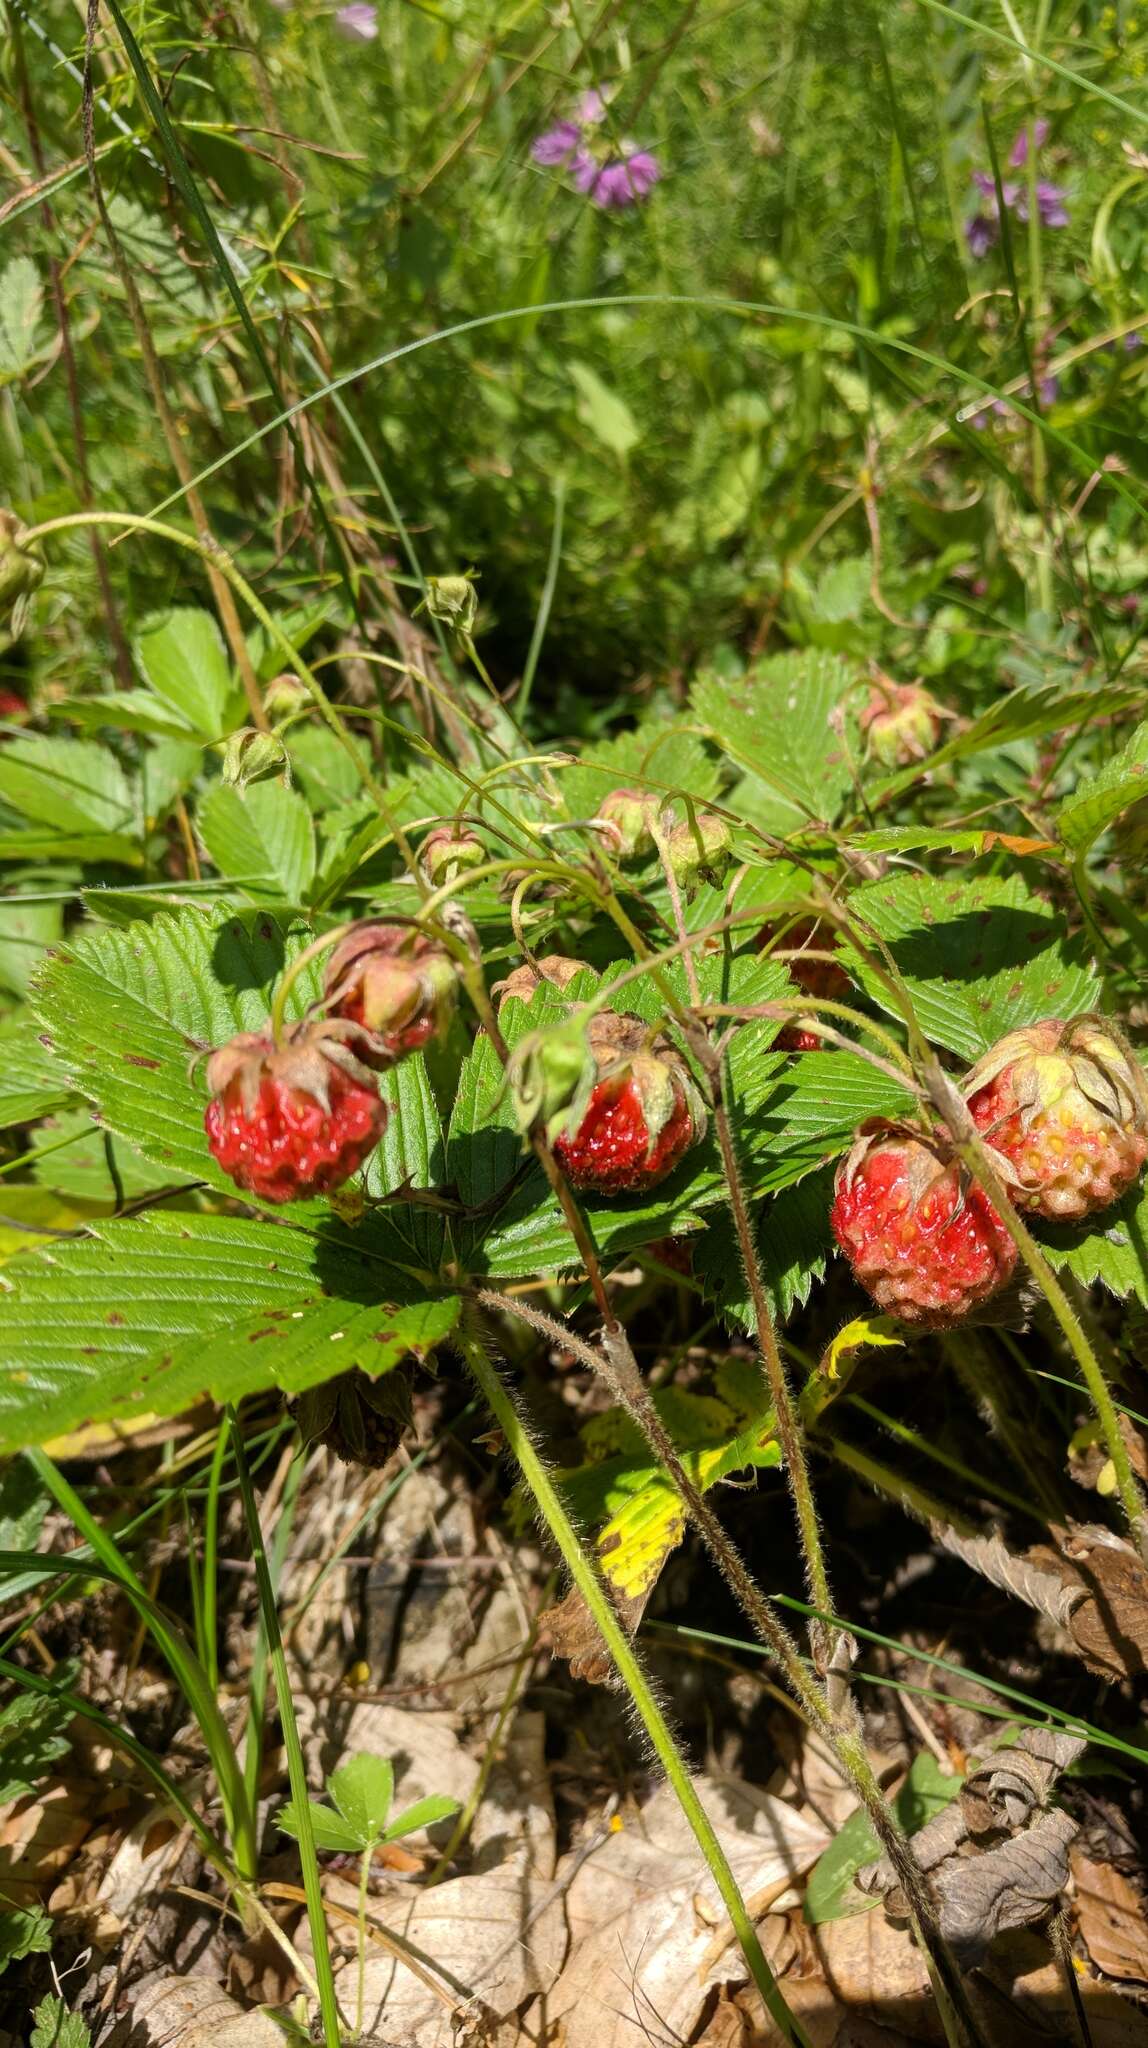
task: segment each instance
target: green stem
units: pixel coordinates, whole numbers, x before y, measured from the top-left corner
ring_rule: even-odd
[[[239,1485],[252,1553],[268,1657],[275,1685],[299,1848],[304,1892],[311,1935],[323,2033],[324,2048],[341,2048],[341,2029],[312,1824],[306,1769],[294,1708],[293,1697],[261,1524],[236,1411],[229,1405],[227,1412],[236,1462]]]
[[[593,1566],[587,1558],[549,1474],[526,1431],[480,1336],[464,1330],[458,1339],[464,1360],[497,1422],[570,1573],[616,1665],[634,1707],[692,1831],[725,1906],[743,1954],[770,2018],[792,2048],[809,2048],[808,2036],[787,2006],[763,1952],[742,1894],[634,1647],[626,1635]]]
[[[356,2042],[362,2039],[364,2019],[367,1930],[367,1908],[369,1883],[374,1844],[367,1845],[362,1854],[359,1875],[357,1906],[357,1926],[358,1950],[354,2038]]]
[[[41,1480],[93,1550],[103,1567],[99,1575],[118,1585],[135,1608],[170,1667],[196,1719],[214,1769],[237,1870],[242,1878],[254,1881],[258,1868],[255,1821],[231,1738],[206,1671],[177,1625],[170,1621],[152,1599],[123,1554],[44,1451],[33,1447],[25,1453]],[[67,1560],[46,1560],[47,1571],[69,1570]]]

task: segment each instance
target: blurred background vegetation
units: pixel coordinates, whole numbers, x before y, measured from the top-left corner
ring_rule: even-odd
[[[96,38],[94,130],[100,180],[121,263],[94,203],[81,145],[82,18],[71,0],[3,0],[3,241],[0,257],[0,496],[30,522],[94,503],[146,513],[180,485],[148,384],[123,269],[138,292],[182,450],[202,484],[205,517],[267,601],[336,652],[351,632],[393,654],[393,589],[413,608],[420,576],[478,570],[478,644],[493,681],[514,705],[549,570],[556,580],[530,722],[548,736],[599,734],[653,695],[673,701],[695,665],[810,642],[935,678],[961,710],[1010,681],[1111,673],[1140,657],[1147,350],[1138,345],[1145,286],[1148,9],[1082,0],[1035,0],[1025,11],[974,0],[967,18],[932,0],[781,0],[781,5],[398,0],[373,8],[138,0],[123,10],[170,127],[166,141],[106,9]],[[75,534],[30,636],[2,654],[4,687],[44,709],[114,681],[114,637],[88,538]],[[636,147],[655,155],[662,177],[633,204],[606,210],[533,145],[593,90],[606,102],[590,141],[606,158]],[[156,607],[205,597],[196,566],[136,541],[110,551],[121,640]],[[301,414],[294,446],[228,287],[227,260],[288,405],[337,376],[345,387]],[[171,164],[177,148],[222,242],[222,260]],[[71,405],[55,295],[65,300],[78,404]],[[501,312],[517,316],[451,334],[460,323]]]

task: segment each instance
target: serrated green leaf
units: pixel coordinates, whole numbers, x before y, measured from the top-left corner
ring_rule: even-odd
[[[1060,682],[1029,689],[1015,689],[995,699],[989,708],[932,753],[928,764],[931,774],[951,761],[998,748],[1051,731],[1067,730],[1078,724],[1091,724],[1142,703],[1142,693],[1134,686],[1115,684],[1094,689],[1067,690]],[[878,799],[915,784],[922,773],[916,764],[888,779],[873,792]]]
[[[1117,1297],[1137,1299],[1148,1308],[1148,1184],[1142,1179],[1117,1205],[1074,1227],[1038,1223],[1034,1229],[1053,1267],[1070,1272],[1082,1285],[1101,1284]]]
[[[0,752],[0,799],[30,821],[49,827],[57,842],[68,834],[111,836],[113,841],[135,829],[135,811],[131,788],[118,760],[109,750],[93,742],[55,738],[35,734],[8,741]]]
[[[0,1807],[32,1791],[71,1748],[66,1731],[73,1718],[71,1708],[42,1695],[20,1692],[0,1710]]]
[[[351,754],[327,726],[301,724],[288,731],[285,741],[293,772],[303,792],[317,813],[354,803],[363,796],[363,782]],[[366,770],[370,769],[370,749],[359,736],[349,736],[352,752]],[[370,813],[377,830],[382,824],[373,805]]]
[[[792,822],[833,823],[853,785],[853,767],[842,723],[844,701],[856,681],[854,670],[840,657],[811,649],[756,663],[743,677],[733,680],[710,673],[699,677],[690,696],[694,712],[717,746],[783,800],[792,813]]]
[[[146,689],[67,700],[60,708],[70,722],[88,730],[110,729],[135,732],[150,736],[187,739],[194,728],[175,709]]]
[[[74,1092],[47,1049],[41,1042],[37,1022],[29,1010],[22,1011],[0,1022],[0,1129],[26,1122],[65,1106],[74,1099]]]
[[[45,950],[59,938],[63,929],[63,905],[59,902],[10,902],[0,904],[0,986],[18,995],[24,994]]]
[[[410,1356],[422,1357],[450,1335],[457,1323],[461,1305],[456,1295],[402,1306],[382,1298],[363,1304],[343,1298],[325,1299],[313,1288],[311,1293],[284,1305],[263,1309],[213,1338],[209,1381],[205,1389],[218,1400],[233,1400],[271,1384],[292,1396],[356,1368],[377,1378]],[[204,1379],[201,1337],[174,1344],[163,1373],[160,1398],[175,1405],[162,1412],[177,1412],[195,1397],[183,1391]]]
[[[312,1835],[316,1848],[325,1852],[353,1854],[361,1851],[364,1846],[355,1828],[329,1806],[315,1801],[308,1801]],[[293,1837],[298,1837],[300,1824],[298,1807],[292,1799],[276,1814],[276,1824],[279,1829]]]
[[[30,1461],[23,1457],[16,1457],[6,1467],[0,1479],[0,1550],[35,1550],[50,1503],[50,1496]]]
[[[418,1283],[387,1257],[396,1248],[383,1218],[374,1218],[354,1233],[309,1231],[237,1218],[156,1212],[139,1219],[115,1219],[93,1225],[90,1236],[27,1254],[4,1269],[0,1305],[6,1371],[0,1379],[0,1450],[44,1441],[86,1422],[148,1413],[175,1414],[205,1394],[227,1401],[272,1385],[295,1393],[355,1364],[377,1373],[410,1351],[424,1352],[452,1330],[459,1310],[455,1297],[427,1301]]]
[[[61,1996],[50,1994],[40,2001],[33,2011],[33,2027],[28,2048],[91,2048],[91,2035],[88,2025],[81,2016],[68,2011]]]
[[[920,1027],[929,1039],[971,1062],[1007,1031],[1050,1016],[1070,1017],[1097,1004],[1102,988],[1083,945],[1067,933],[1062,915],[1028,891],[1020,875],[939,877],[903,874],[864,886],[851,898],[851,909],[887,943],[910,992]],[[896,1017],[896,1006],[882,982],[862,966],[848,945],[842,955],[875,1003]]]
[[[343,1819],[358,1835],[360,1848],[381,1839],[392,1805],[394,1786],[393,1765],[389,1760],[366,1753],[359,1753],[330,1775],[327,1781],[328,1796]]]
[[[1078,857],[1132,805],[1148,795],[1148,720],[1139,725],[1119,754],[1096,773],[1090,773],[1076,791],[1062,802],[1056,814],[1056,824],[1061,840],[1072,855]]]
[[[720,764],[697,733],[676,722],[647,725],[636,731],[626,732],[585,751],[575,763],[553,771],[572,818],[592,818],[605,796],[618,787],[637,786],[665,795],[682,789],[702,803],[716,797],[720,784]]]
[[[218,625],[211,613],[196,607],[178,607],[145,620],[134,642],[136,659],[155,696],[174,713],[185,729],[211,741],[230,731],[236,695],[231,668]]]
[[[189,912],[156,918],[150,925],[97,931],[46,962],[32,998],[57,1063],[74,1087],[94,1104],[101,1122],[163,1170],[203,1180],[231,1195],[235,1186],[211,1160],[202,1129],[207,1097],[200,1072],[190,1073],[190,1061],[239,1032],[265,1027],[272,989],[289,957],[307,941],[306,927],[282,928],[269,912],[248,912],[219,921]],[[319,994],[316,976],[304,975],[296,986],[300,1008]]]
[[[306,902],[315,873],[315,835],[310,813],[300,794],[272,780],[251,785],[241,792],[233,785],[217,784],[200,803],[196,820],[198,832],[215,867],[228,878],[243,882],[249,890],[276,895],[292,905]]]
[[[382,1840],[389,1843],[455,1815],[460,1809],[459,1801],[447,1795],[431,1795],[414,1803],[398,1815],[386,1828]]]
[[[446,1179],[445,1140],[423,1055],[409,1056],[380,1077],[380,1093],[388,1108],[388,1120],[382,1141],[368,1163],[363,1181],[369,1199],[381,1199],[405,1188],[433,1192],[442,1187]],[[415,1201],[390,1205],[387,1215],[396,1234],[409,1247],[411,1262],[437,1272],[443,1253],[445,1226],[443,1214],[433,1208]]]
[[[795,1307],[806,1303],[814,1280],[823,1277],[832,1241],[828,1218],[832,1195],[833,1169],[827,1168],[782,1191],[764,1206],[754,1225],[763,1277],[775,1321],[784,1324]],[[710,1226],[693,1244],[692,1270],[705,1296],[718,1310],[728,1325],[751,1332],[755,1321],[734,1231]]]
[[[54,1933],[54,1924],[42,1907],[37,1905],[26,1908],[16,1908],[0,1912],[0,1974],[12,1963],[22,1960],[30,1954],[47,1953],[51,1950]]]

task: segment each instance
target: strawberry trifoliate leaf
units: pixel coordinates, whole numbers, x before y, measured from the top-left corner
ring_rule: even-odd
[[[390,1241],[384,1219],[376,1217],[353,1237],[335,1230],[325,1236],[239,1218],[157,1213],[97,1224],[86,1237],[27,1254],[5,1268],[3,1311],[7,1370],[0,1384],[0,1450],[42,1441],[86,1422],[144,1414],[176,1414],[205,1394],[223,1402],[271,1386],[296,1393],[354,1365],[377,1374],[410,1352],[422,1355],[455,1327],[458,1298],[422,1299],[418,1286],[379,1250]]]
[[[749,773],[748,802],[731,797],[733,808],[756,823],[775,830],[806,822],[833,823],[854,783],[855,769],[843,726],[845,701],[856,685],[856,671],[839,656],[806,649],[757,662],[739,679],[704,673],[694,684],[691,701],[695,717],[708,728],[714,743]],[[762,784],[781,804],[783,815],[764,817],[752,794]]]
[[[1062,913],[1030,893],[1020,875],[935,877],[901,874],[863,887],[850,900],[850,910],[887,945],[912,999],[917,1019],[926,1037],[971,1062],[1008,1031],[1047,1017],[1069,1018],[1096,1005],[1102,988],[1085,948],[1067,934]],[[846,945],[843,962],[862,983],[874,1002],[894,1016],[899,1015],[887,986]]]

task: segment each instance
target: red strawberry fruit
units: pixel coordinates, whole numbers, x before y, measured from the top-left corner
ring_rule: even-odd
[[[278,1046],[269,1031],[241,1034],[210,1055],[205,1073],[213,1097],[204,1115],[211,1154],[238,1186],[269,1202],[279,1203],[336,1190],[354,1174],[383,1135],[388,1113],[363,1055],[371,1051],[368,1033],[353,1024],[303,1022],[287,1028]]]
[[[422,1048],[434,1037],[441,1037],[448,1027],[457,1001],[458,975],[454,960],[440,942],[416,927],[365,920],[353,925],[329,955],[323,986],[330,1015],[364,1026],[377,1044],[376,1064],[386,1065]]]
[[[964,1083],[970,1111],[985,1140],[1008,1162],[1011,1193],[1016,1206],[1053,1221],[1077,1220],[1116,1203],[1138,1177],[1148,1154],[1148,1085],[1135,1055],[1107,1020],[1088,1012],[1068,1022],[1050,1018],[1007,1034],[976,1063]]]
[[[662,1181],[705,1132],[707,1115],[684,1058],[662,1037],[652,1035],[648,1026],[636,1017],[601,1012],[590,1020],[588,1037],[597,1074],[577,1128],[555,1138],[555,1155],[577,1188],[602,1194],[642,1193]]]
[[[855,1275],[882,1310],[909,1323],[940,1329],[957,1323],[1004,1286],[1012,1275],[1018,1253],[999,1215],[977,1185],[963,1181],[959,1163],[947,1154],[940,1139],[878,1119],[861,1128],[851,1151],[838,1172],[830,1218],[832,1230]]]

